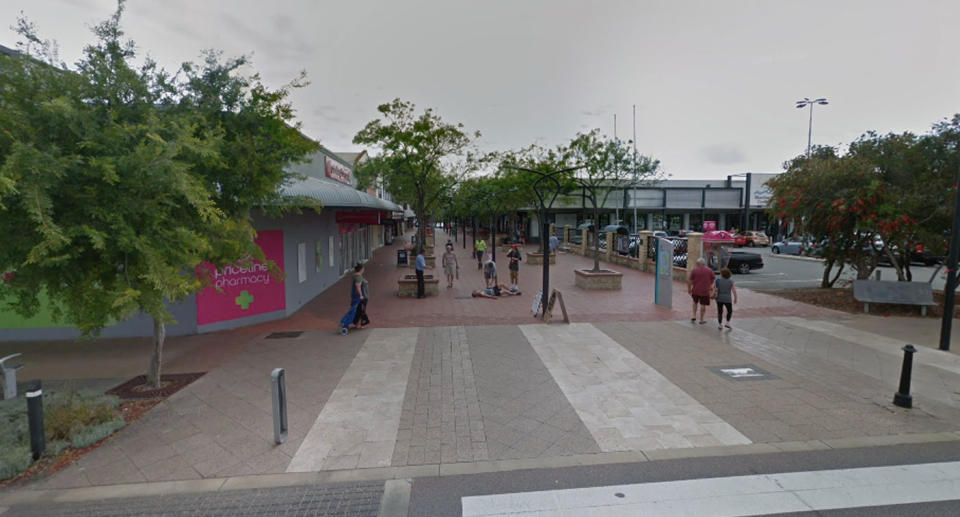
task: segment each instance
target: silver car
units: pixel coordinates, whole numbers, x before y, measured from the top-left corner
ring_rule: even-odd
[[[776,242],[770,247],[773,254],[781,254],[800,255],[804,245],[803,241],[788,240]]]

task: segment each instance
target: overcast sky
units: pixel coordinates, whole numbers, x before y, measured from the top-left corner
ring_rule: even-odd
[[[846,144],[867,130],[924,132],[935,122],[960,111],[960,1],[640,1],[489,0],[484,2],[449,0],[270,0],[129,0],[123,26],[139,48],[171,71],[185,60],[197,60],[201,49],[218,48],[230,55],[251,54],[267,85],[284,85],[305,68],[312,84],[292,97],[305,133],[335,151],[358,150],[351,142],[353,135],[376,115],[375,106],[397,97],[437,110],[444,119],[483,132],[477,145],[484,150],[518,148],[535,142],[550,146],[566,142],[575,134],[595,127],[612,135],[616,113],[620,138],[630,138],[632,105],[636,103],[639,152],[656,157],[674,178],[716,179],[735,172],[780,172],[784,161],[806,150],[809,112],[793,107],[797,99],[826,97],[831,104],[814,108],[813,143]],[[112,0],[0,0],[0,19],[12,25],[20,11],[38,25],[42,36],[59,41],[61,58],[72,64],[92,37],[89,28],[115,10]],[[13,48],[19,38],[13,31],[0,34],[0,44]]]

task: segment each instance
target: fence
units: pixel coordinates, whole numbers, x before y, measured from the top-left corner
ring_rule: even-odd
[[[684,237],[669,237],[668,239],[673,243],[674,249],[674,253],[673,262],[675,266],[682,267],[686,267],[688,248],[688,240]],[[647,236],[647,259],[656,260],[656,242],[658,238],[653,236]]]

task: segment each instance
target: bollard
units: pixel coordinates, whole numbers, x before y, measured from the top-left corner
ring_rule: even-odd
[[[43,402],[41,384],[39,380],[28,388],[25,394],[27,402],[28,418],[32,456],[35,462],[42,455],[45,450],[45,438],[44,425]]]
[[[908,344],[901,349],[905,352],[902,366],[899,390],[894,397],[894,405],[905,408],[912,408],[912,398],[910,392],[912,361],[913,354],[917,351],[913,346]]]
[[[271,374],[271,383],[275,444],[281,444],[287,439],[287,415],[286,400],[285,377],[285,370],[282,368],[275,368]]]
[[[878,269],[875,272],[875,280],[880,281],[881,279],[881,275],[882,271]]]

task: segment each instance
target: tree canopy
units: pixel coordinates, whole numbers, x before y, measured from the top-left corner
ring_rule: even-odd
[[[369,122],[353,139],[353,143],[373,146],[380,153],[364,163],[356,172],[359,186],[368,186],[378,179],[383,181],[384,188],[391,192],[395,199],[412,205],[419,222],[419,242],[425,242],[425,232],[429,217],[439,202],[456,183],[463,170],[463,162],[457,160],[466,157],[468,147],[472,140],[480,136],[479,131],[469,135],[463,128],[463,124],[453,124],[445,122],[431,109],[426,109],[418,115],[414,103],[395,99],[377,108],[382,117]]]
[[[38,312],[42,291],[52,300],[54,318],[75,325],[84,335],[96,335],[104,326],[142,311],[153,318],[156,344],[149,372],[150,381],[158,384],[165,325],[173,321],[166,303],[179,301],[209,285],[209,278],[195,272],[205,262],[218,267],[264,256],[255,244],[249,209],[271,201],[287,175],[284,166],[305,156],[315,145],[298,133],[285,88],[270,90],[255,77],[240,77],[237,70],[243,59],[221,63],[217,53],[209,53],[203,65],[185,64],[179,77],[170,76],[149,59],[136,67],[136,49],[121,30],[122,1],[113,16],[93,28],[97,41],[85,48],[82,58],[71,68],[54,61],[49,46],[36,35],[30,23],[22,21],[18,28],[27,42],[18,56],[0,56],[0,128],[0,228],[6,239],[0,250],[0,269],[13,272],[0,287],[0,300],[26,317]]]

